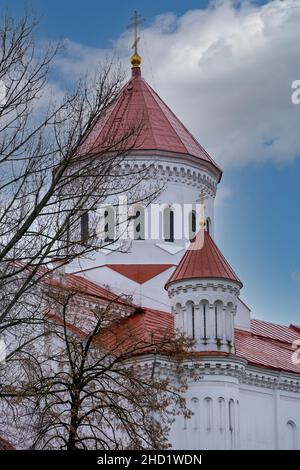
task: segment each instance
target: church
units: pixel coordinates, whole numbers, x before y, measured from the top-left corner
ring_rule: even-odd
[[[190,382],[186,397],[187,404],[193,415],[188,421],[179,416],[173,424],[169,438],[173,449],[300,449],[300,363],[297,352],[300,335],[300,325],[280,325],[257,319],[241,298],[243,284],[214,241],[214,200],[223,171],[144,79],[141,70],[141,59],[136,49],[131,59],[132,75],[106,113],[104,122],[98,122],[88,138],[95,152],[107,133],[118,123],[125,119],[131,120],[138,112],[145,117],[146,124],[123,164],[140,170],[150,163],[155,167],[155,179],[164,186],[155,203],[146,208],[141,205],[134,207],[132,237],[123,253],[112,244],[109,250],[101,250],[88,259],[81,259],[67,266],[66,274],[88,292],[92,289],[101,291],[102,296],[114,294],[127,296],[133,304],[143,308],[144,324],[150,330],[156,326],[180,329],[195,340],[194,350],[201,372],[201,381]],[[107,209],[104,213],[106,235],[112,242],[116,236],[114,215]],[[192,368],[195,364],[191,359],[186,366]],[[155,213],[154,206],[159,206]]]
[[[69,263],[59,273],[73,288],[77,288],[84,297],[94,296],[104,301],[112,301],[116,298],[125,297],[131,305],[140,308],[133,321],[140,322],[139,332],[150,334],[157,329],[182,332],[193,339],[193,350],[185,361],[186,370],[193,369],[196,364],[201,376],[200,380],[190,380],[184,397],[191,414],[190,420],[177,415],[170,431],[169,440],[172,449],[200,450],[271,449],[300,449],[300,364],[299,355],[300,325],[280,325],[257,319],[242,299],[243,282],[215,243],[214,202],[223,171],[184,125],[143,78],[141,64],[135,40],[135,51],[131,58],[131,77],[89,134],[85,145],[96,154],[107,137],[123,123],[134,121],[136,116],[143,116],[143,126],[121,165],[120,172],[131,174],[142,172],[149,166],[154,171],[147,180],[148,192],[158,183],[161,190],[149,204],[138,203],[130,209],[130,227],[120,234],[119,212],[109,202],[103,211],[103,228],[108,246],[93,253],[87,258],[81,258]],[[88,218],[84,213],[81,220],[81,232],[83,239],[88,229]],[[6,448],[10,444],[0,439],[0,448]],[[124,193],[120,197],[122,206],[127,197]],[[147,352],[149,361],[153,353]]]

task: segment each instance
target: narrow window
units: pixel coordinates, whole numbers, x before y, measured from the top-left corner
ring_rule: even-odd
[[[195,211],[191,211],[193,212],[190,212],[189,225],[189,238],[191,242],[195,237],[196,235],[196,216]]]
[[[195,312],[194,305],[192,305],[192,338],[195,339]]]
[[[134,220],[134,239],[137,240],[144,240],[145,238],[145,214],[144,209],[143,207],[139,207],[136,211],[134,216],[132,217]]]
[[[216,340],[221,339],[222,339],[223,335],[222,326],[223,321],[222,315],[223,305],[220,301],[216,302],[215,307],[214,314],[215,312],[215,322],[214,326],[215,332],[214,330]]]
[[[225,402],[224,398],[220,397],[218,400],[219,404],[219,430],[222,432],[224,429],[224,410]]]
[[[81,242],[82,244],[86,244],[88,242],[89,238],[89,216],[88,212],[84,212],[81,216]]]
[[[208,397],[204,399],[206,406],[206,429],[207,431],[211,431],[212,427],[212,399]]]
[[[112,207],[108,207],[104,212],[104,233],[105,237],[104,240],[107,244],[108,243],[113,241],[115,236],[115,221],[114,208]]]
[[[234,429],[234,402],[231,398],[229,401],[229,431],[232,433]]]
[[[203,339],[207,340],[207,324],[206,309],[206,305],[204,302],[203,307]]]
[[[194,397],[191,400],[191,410],[193,414],[192,416],[191,423],[192,426],[191,426],[193,430],[197,430],[198,429],[199,411],[199,402],[198,398]]]
[[[233,311],[233,306],[230,302],[227,306],[225,316],[225,330],[226,340],[228,341],[232,341],[233,339],[232,325]]]
[[[141,239],[140,237],[141,227],[139,219],[140,217],[140,213],[141,215],[140,211],[137,211],[135,216],[138,220],[135,225],[135,231],[136,235],[135,239]]]
[[[215,309],[215,339],[218,339],[218,308],[216,304]]]
[[[166,242],[174,242],[174,211],[168,208],[164,210],[164,238]]]

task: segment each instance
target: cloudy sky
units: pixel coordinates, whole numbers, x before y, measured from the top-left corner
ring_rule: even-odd
[[[93,70],[98,61],[113,53],[120,59],[128,73],[131,38],[127,26],[134,9],[138,10],[145,19],[140,49],[143,60],[143,75],[188,127],[224,170],[224,176],[220,185],[216,213],[216,241],[244,283],[243,299],[251,306],[255,317],[286,323],[300,323],[300,105],[291,103],[292,82],[300,79],[300,0],[246,1],[166,0],[162,1],[112,0],[108,1],[90,0],[53,0],[49,3],[42,0],[10,0],[7,4],[11,12],[19,13],[27,3],[40,17],[39,39],[54,41],[61,39],[66,41],[66,52],[57,60],[54,85],[57,92],[63,90],[69,80]]]

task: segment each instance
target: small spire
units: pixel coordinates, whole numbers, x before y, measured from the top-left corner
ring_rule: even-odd
[[[138,53],[138,44],[140,40],[140,36],[138,36],[138,28],[142,23],[143,21],[140,15],[136,12],[138,11],[134,11],[134,14],[132,18],[131,17],[131,22],[129,26],[130,29],[133,29],[134,35],[134,41],[132,47],[133,50],[134,48],[134,52],[131,58],[131,64],[133,69],[139,69],[141,64],[142,60],[139,54]]]
[[[206,227],[205,208],[205,203],[204,205],[205,200],[204,191],[202,190],[200,194],[200,219],[199,223],[201,230],[204,230]]]

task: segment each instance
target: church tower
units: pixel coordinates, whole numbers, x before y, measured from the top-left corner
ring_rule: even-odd
[[[194,350],[199,351],[211,351],[231,353],[235,353],[234,332],[234,318],[236,314],[238,298],[242,284],[226,260],[205,228],[205,222],[202,221],[200,230],[192,243],[168,281],[166,287],[172,306],[172,310],[175,315],[175,327],[181,330],[195,340]]]
[[[129,175],[140,171],[151,165],[151,174],[145,182],[145,194],[155,182],[162,188],[156,200],[147,207],[140,204],[130,208],[132,222],[131,233],[125,249],[121,254],[117,243],[110,245],[109,250],[102,249],[87,260],[79,260],[78,265],[72,267],[73,272],[81,273],[92,281],[104,284],[117,293],[130,295],[136,304],[162,310],[170,309],[169,299],[163,287],[178,264],[196,233],[197,208],[199,204],[199,194],[203,192],[206,204],[206,227],[211,239],[214,235],[214,202],[218,184],[223,173],[210,156],[145,80],[142,75],[141,66],[142,60],[137,50],[138,38],[137,33],[138,19],[134,17],[135,24],[134,53],[131,58],[131,77],[112,104],[96,123],[85,142],[85,154],[101,152],[105,139],[117,129],[136,120],[138,115],[143,118],[143,126],[119,168],[120,174]],[[117,214],[108,209],[104,214],[107,235],[111,240],[118,239]]]

